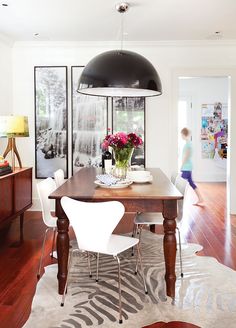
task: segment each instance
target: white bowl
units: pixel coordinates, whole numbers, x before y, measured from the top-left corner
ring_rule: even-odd
[[[147,179],[147,180],[149,179],[151,175],[150,171],[129,171],[127,175],[129,179],[134,180],[143,180]]]
[[[141,184],[148,183],[152,183],[153,181],[153,177],[151,174],[150,176],[143,179],[133,179],[132,181],[135,183]]]

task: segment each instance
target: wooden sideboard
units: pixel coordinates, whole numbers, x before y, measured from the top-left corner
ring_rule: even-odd
[[[14,172],[0,177],[0,231],[1,237],[5,236],[10,226],[13,219],[19,216],[20,218],[20,241],[23,241],[23,230],[24,212],[32,206],[32,168],[16,168]]]

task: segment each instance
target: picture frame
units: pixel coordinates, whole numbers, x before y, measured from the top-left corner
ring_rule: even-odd
[[[49,177],[53,177],[53,173],[58,169],[63,169],[65,179],[68,178],[68,73],[67,66],[34,66],[34,97],[35,119],[35,175],[36,179],[43,179]]]
[[[120,131],[124,132],[129,133],[133,132],[142,137],[143,143],[142,147],[135,149],[131,159],[131,165],[138,165],[145,168],[146,167],[145,144],[145,138],[146,128],[145,130],[146,122],[146,108],[145,97],[112,97],[112,134]]]
[[[84,67],[85,66],[71,66],[71,104],[72,112],[71,116],[72,120],[71,122],[72,132],[72,175],[76,173],[81,167],[97,167],[101,166],[102,151],[101,146],[103,139],[107,133],[108,127],[108,97],[101,97],[84,95],[77,92],[78,81]]]

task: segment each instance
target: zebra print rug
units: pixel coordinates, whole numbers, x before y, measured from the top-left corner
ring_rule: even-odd
[[[87,264],[87,259],[84,253],[74,256],[70,282],[64,308],[60,306],[61,297],[57,293],[57,265],[51,265],[45,268],[46,272],[40,280],[37,286],[36,294],[33,301],[31,316],[23,328],[66,328],[97,327],[108,328],[112,327],[135,328],[140,328],[157,321],[185,321],[202,327],[210,328],[235,327],[236,317],[236,272],[220,264],[213,258],[196,256],[195,252],[200,250],[201,246],[194,244],[186,244],[182,251],[183,255],[184,278],[180,278],[179,262],[178,257],[176,266],[177,276],[175,305],[171,299],[166,297],[164,279],[164,262],[162,242],[163,237],[144,230],[142,237],[142,252],[149,295],[144,295],[142,280],[139,275],[134,275],[135,259],[129,250],[121,255],[123,318],[122,326],[117,322],[118,314],[117,262],[111,257],[100,255],[100,278],[99,283],[95,283],[96,256],[91,254],[91,265],[94,276],[89,279]]]

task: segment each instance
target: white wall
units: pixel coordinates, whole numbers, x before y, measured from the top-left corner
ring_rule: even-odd
[[[202,159],[201,150],[201,141],[200,137],[201,129],[201,108],[202,104],[213,104],[216,102],[220,102],[224,104],[228,104],[229,92],[229,79],[226,77],[204,77],[200,78],[195,78],[179,79],[179,93],[180,99],[187,99],[193,106],[188,108],[189,114],[189,127],[192,131],[192,140],[194,152],[193,153],[193,164],[194,168],[193,173],[196,181],[209,181],[213,182],[220,181],[226,181],[227,177],[227,169],[219,166],[217,162],[213,159]]]
[[[159,167],[168,174],[177,167],[176,138],[176,103],[173,101],[175,92],[174,73],[177,69],[193,68],[196,70],[200,69],[203,71],[216,68],[227,68],[232,76],[232,91],[236,89],[236,72],[232,67],[236,66],[236,44],[224,44],[220,42],[203,43],[191,42],[167,43],[164,42],[155,44],[151,43],[140,44],[134,43],[130,44],[126,44],[126,48],[140,53],[147,57],[155,66],[159,73],[162,81],[163,89],[163,95],[159,97],[147,99],[147,117],[146,128],[147,150],[147,166],[152,167]],[[68,43],[35,43],[31,42],[27,43],[19,42],[13,48],[13,103],[14,113],[20,113],[29,116],[30,134],[30,138],[17,141],[19,146],[19,150],[22,157],[23,164],[27,166],[34,166],[34,92],[33,69],[34,65],[84,65],[93,57],[97,54],[107,50],[113,49],[117,45],[111,44],[92,43],[88,44]],[[236,115],[232,114],[232,124],[235,128],[232,128],[232,137],[236,134]],[[236,184],[236,169],[232,174],[232,183]],[[37,197],[34,188],[35,208],[38,206]],[[232,204],[232,212],[236,213],[236,205]],[[231,195],[235,200],[236,194],[236,190]],[[236,102],[235,97],[232,97],[232,104]],[[236,159],[236,152],[232,157]],[[235,137],[235,148],[236,150],[236,142]]]
[[[11,60],[12,50],[10,46],[0,41],[0,116],[3,115],[8,115],[12,113],[12,62]],[[6,145],[6,139],[0,139],[0,153],[1,155],[4,150]]]

